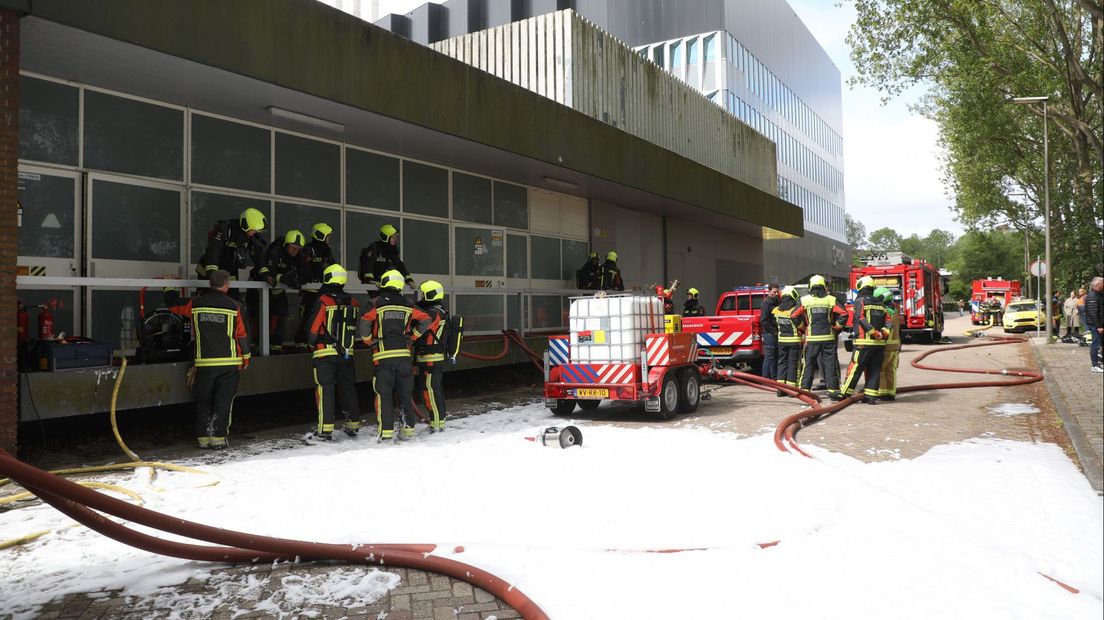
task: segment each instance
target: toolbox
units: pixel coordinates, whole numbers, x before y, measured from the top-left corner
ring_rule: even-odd
[[[83,368],[111,366],[113,354],[112,346],[108,343],[104,343],[82,338],[71,338],[63,340],[57,340],[39,341],[38,346],[38,370],[43,371],[54,371]]]

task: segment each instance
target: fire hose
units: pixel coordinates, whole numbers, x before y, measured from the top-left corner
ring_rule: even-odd
[[[518,347],[534,365],[539,371],[543,369],[543,358],[529,347],[522,336],[515,330],[512,329],[502,330],[502,349],[497,355],[482,355],[464,351],[460,351],[459,355],[468,358],[480,361],[497,361],[503,359],[509,351],[511,343]]]

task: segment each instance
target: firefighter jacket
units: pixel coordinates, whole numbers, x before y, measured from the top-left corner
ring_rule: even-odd
[[[247,235],[237,220],[220,220],[209,230],[207,247],[196,268],[197,275],[206,279],[211,272],[221,269],[228,271],[235,279],[240,269],[252,266],[255,272],[255,277],[264,278],[268,270],[265,261],[266,242],[260,234]]]
[[[313,239],[302,248],[300,253],[301,263],[301,283],[321,282],[323,273],[326,268],[334,264],[332,249],[326,242]]]
[[[886,304],[886,309],[889,314],[889,324],[890,332],[888,337],[885,342],[887,351],[899,351],[901,347],[901,315],[899,309],[893,304]]]
[[[421,337],[423,333],[436,330],[439,320],[431,317],[394,289],[383,289],[375,299],[373,307],[361,316],[361,320],[366,324],[361,332],[370,334],[362,339],[367,343],[374,344],[373,361],[377,364],[381,359],[396,358],[411,358],[411,342]]]
[[[369,284],[378,283],[384,273],[393,269],[399,271],[405,279],[410,279],[410,273],[401,259],[397,247],[386,241],[377,241],[362,249],[359,260],[359,277],[362,283]]]
[[[346,292],[341,285],[326,284],[319,289],[317,298],[314,302],[307,320],[307,340],[312,350],[312,355],[314,359],[335,356],[350,358],[357,336],[357,321],[359,314],[359,303]]]
[[[771,310],[777,329],[778,340],[780,344],[800,344],[805,325],[805,315],[793,317],[797,302],[790,298],[784,298]]]
[[[698,299],[687,299],[684,304],[683,316],[691,317],[692,316],[703,316],[705,313],[705,309],[700,303]]]
[[[600,266],[596,259],[590,259],[581,267],[576,272],[576,285],[578,289],[595,290],[599,288],[600,272]]]
[[[805,342],[817,342],[836,341],[836,333],[846,325],[846,312],[839,304],[834,296],[822,291],[803,296],[791,314],[792,318],[802,318],[807,326]]]
[[[428,301],[424,300],[417,303],[417,307],[424,312],[436,323],[436,327],[427,330],[414,343],[415,361],[420,363],[433,362],[443,362],[446,356],[444,340],[445,336],[444,332],[448,325],[448,313],[441,304],[435,301]]]
[[[886,339],[891,333],[889,314],[886,307],[872,296],[867,294],[862,294],[854,301],[854,317],[852,331],[854,338],[854,345],[859,346],[886,346]],[[872,337],[875,332],[880,334],[879,338]]]
[[[168,307],[174,314],[191,319],[194,337],[194,362],[196,367],[227,366],[240,366],[251,358],[248,332],[241,306],[237,301],[218,291],[211,291],[183,302],[167,291],[165,300],[174,302]]]
[[[624,291],[624,286],[620,270],[615,261],[606,260],[599,269],[599,290],[611,290]]]
[[[283,284],[292,289],[298,289],[301,283],[301,264],[299,256],[294,257],[289,254],[284,243],[274,241],[265,252],[265,265],[268,270],[263,279],[271,285]],[[284,289],[274,289],[272,294],[284,294]]]

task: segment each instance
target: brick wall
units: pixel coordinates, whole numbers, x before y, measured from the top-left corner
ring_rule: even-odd
[[[15,279],[18,248],[17,207],[18,192],[17,185],[18,152],[20,20],[16,12],[0,8],[0,447],[14,454],[16,449],[18,419],[16,341],[16,300]]]

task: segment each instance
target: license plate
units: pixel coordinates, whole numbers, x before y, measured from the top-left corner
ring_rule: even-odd
[[[712,347],[708,350],[714,355],[730,355],[734,352],[732,347]]]
[[[609,398],[609,389],[591,389],[581,388],[575,390],[575,396],[578,398]]]

